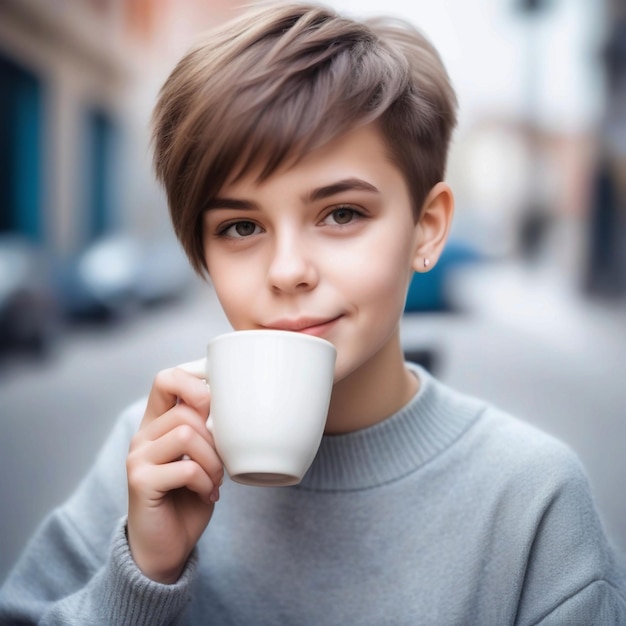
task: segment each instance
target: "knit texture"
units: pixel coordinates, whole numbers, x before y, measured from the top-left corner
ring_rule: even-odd
[[[420,391],[405,408],[377,425],[349,434],[324,437],[313,465],[299,486],[284,488],[247,487],[225,480],[214,515],[177,584],[165,586],[146,579],[133,563],[125,537],[126,488],[125,463],[129,440],[142,417],[141,402],[123,414],[94,466],[73,497],[43,523],[0,592],[0,623],[85,624],[345,624],[582,625],[609,626],[626,623],[624,580],[602,528],[585,475],[576,456],[566,446],[538,430],[478,400],[456,393],[416,366],[411,366],[420,379]]]

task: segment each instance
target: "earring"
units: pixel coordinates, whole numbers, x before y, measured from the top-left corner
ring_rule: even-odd
[[[425,257],[423,263],[424,268],[428,268],[430,264],[430,259],[427,257]]]

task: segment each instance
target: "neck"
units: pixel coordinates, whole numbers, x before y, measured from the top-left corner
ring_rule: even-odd
[[[326,427],[326,435],[339,434],[351,432],[371,426],[389,417],[405,406],[417,391],[419,384],[418,379],[406,369],[398,329],[382,349],[359,368],[334,385],[329,410]]]

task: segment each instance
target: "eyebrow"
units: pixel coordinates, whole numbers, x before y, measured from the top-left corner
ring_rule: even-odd
[[[379,190],[371,184],[359,178],[347,178],[331,184],[313,189],[310,193],[305,196],[308,201],[312,202],[327,198],[348,191],[365,191],[379,194]]]
[[[352,177],[313,189],[304,195],[305,202],[313,202],[325,199],[347,191],[364,191],[372,193],[380,193],[378,189],[373,185],[361,179]],[[259,209],[256,203],[248,200],[224,197],[215,197],[205,206],[205,211],[217,208],[225,209],[246,210]]]

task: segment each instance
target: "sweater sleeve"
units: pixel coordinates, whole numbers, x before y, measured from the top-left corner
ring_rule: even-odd
[[[195,553],[190,559],[179,581],[173,585],[163,585],[146,578],[135,565],[127,543],[125,518],[127,506],[125,463],[129,442],[138,425],[143,406],[137,403],[121,416],[88,475],[68,501],[48,516],[33,537],[0,591],[0,624],[134,624],[169,624],[175,622],[186,605],[196,562]]]
[[[619,626],[626,623],[626,604],[618,589],[606,581],[599,580],[591,583],[574,595],[563,602],[538,623],[537,626],[561,626],[565,624],[573,626]]]
[[[561,457],[550,472],[544,473],[543,483],[552,483],[555,487],[545,499],[532,536],[516,624],[523,625],[559,626],[565,624],[569,626],[615,626],[626,624],[626,590],[623,568],[606,536],[592,496],[587,477],[577,457],[568,451],[555,450],[554,454]]]

